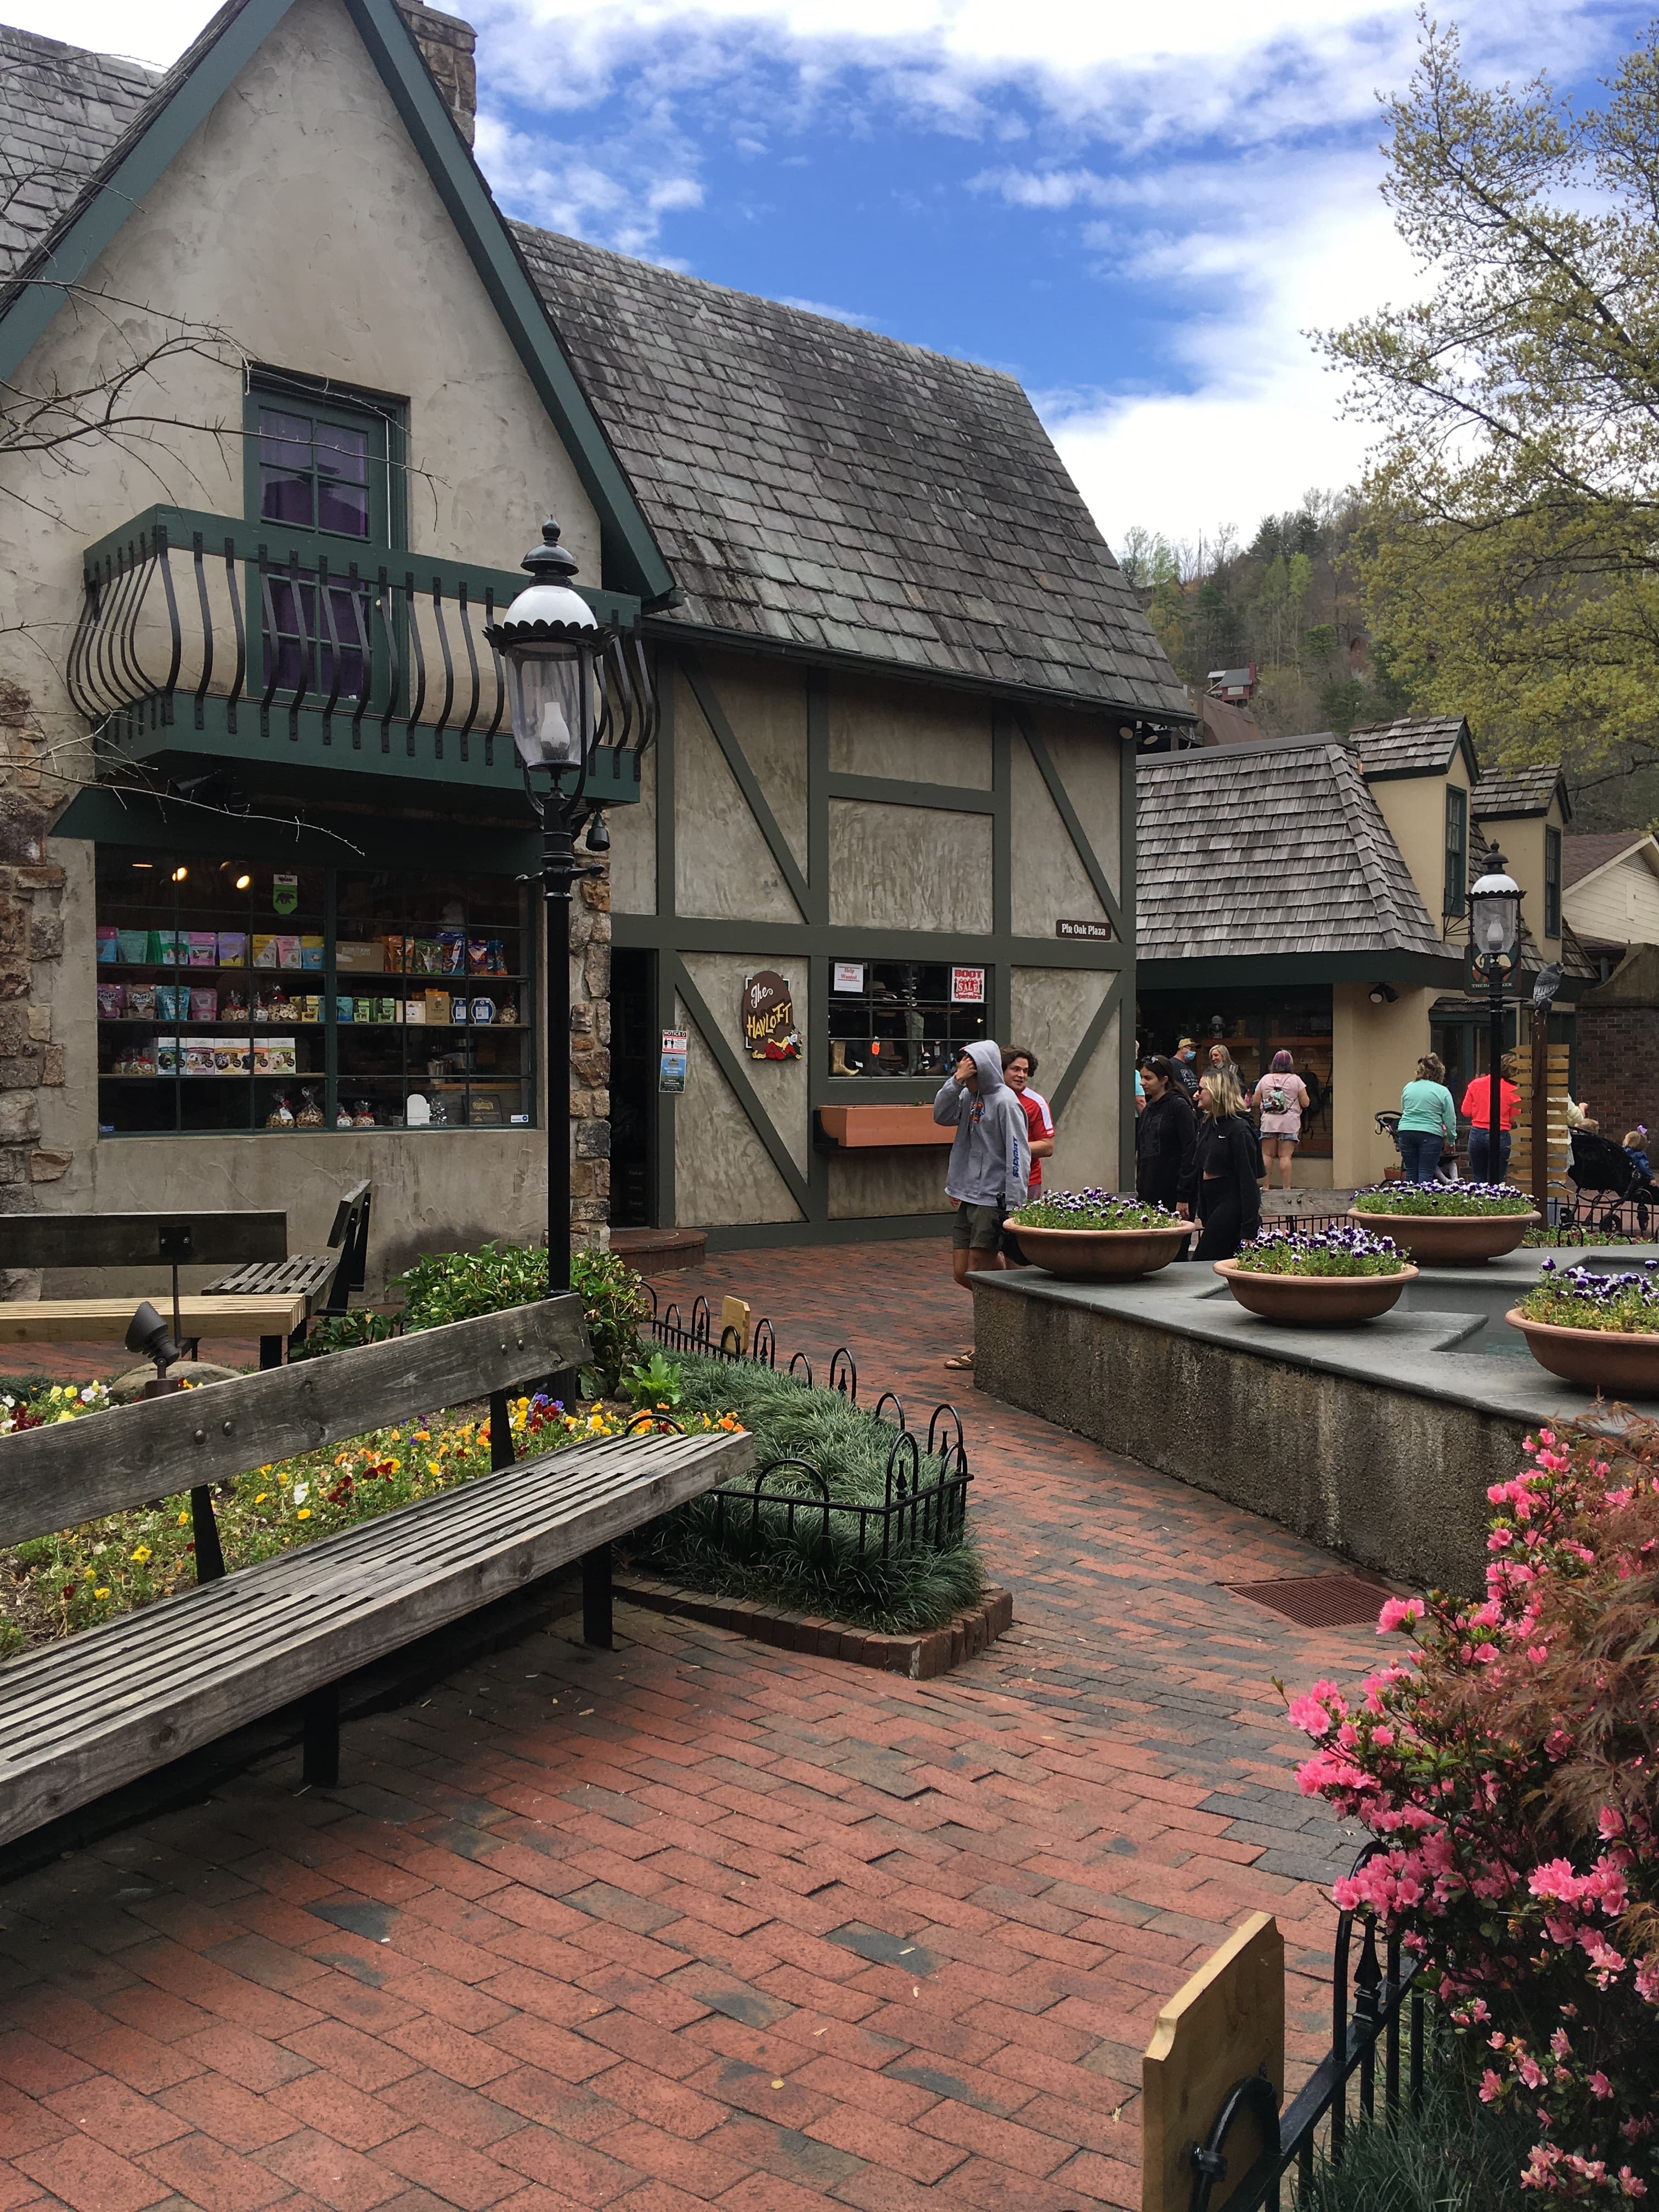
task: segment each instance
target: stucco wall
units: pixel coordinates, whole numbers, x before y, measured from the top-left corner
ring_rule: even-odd
[[[1114,1013],[1058,1121],[1054,1154],[1043,1165],[1045,1181],[1053,1188],[1118,1188],[1119,1165],[1121,1014]],[[1095,971],[1014,969],[1012,980],[1012,1027],[1008,1044],[1026,1046],[1037,1054],[1039,1065],[1034,1088],[1048,1097],[1106,995],[1112,978]]]
[[[1381,779],[1369,782],[1368,787],[1415,883],[1432,924],[1438,930],[1442,925],[1445,878],[1446,789],[1448,783],[1468,791],[1468,775],[1460,752],[1445,775]],[[1477,841],[1472,817],[1468,825],[1471,851]]]
[[[675,893],[678,911],[682,915],[798,922],[803,918],[684,672],[676,670],[674,720],[676,806]],[[747,753],[746,724],[738,732]]]
[[[932,694],[910,687],[840,678],[830,690],[828,703],[829,764],[830,771],[989,789],[992,783],[992,718],[989,702],[957,695]]]
[[[1437,994],[1431,989],[1401,989],[1395,1002],[1373,1005],[1365,983],[1337,984],[1333,992],[1333,1183],[1339,1188],[1359,1188],[1382,1178],[1395,1164],[1396,1152],[1392,1139],[1377,1133],[1373,1118],[1378,1110],[1398,1110],[1402,1085],[1415,1075],[1417,1059],[1430,1049],[1430,1008]]]
[[[992,828],[988,816],[832,799],[829,804],[832,922],[879,930],[949,930],[969,933],[988,932],[992,924]]]
[[[798,1206],[682,1002],[676,1000],[676,1018],[690,1033],[690,1042],[685,1091],[674,1101],[677,1222],[679,1225],[733,1224],[793,1221],[801,1218]]]

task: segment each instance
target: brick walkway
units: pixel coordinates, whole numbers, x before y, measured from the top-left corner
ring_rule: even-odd
[[[968,1391],[960,1393],[988,1564],[1016,1591],[1017,1627],[985,1656],[937,1682],[912,1684],[623,1609],[616,1654],[589,1654],[562,1625],[465,1669],[397,1711],[347,1728],[340,1791],[298,1792],[291,1757],[225,1784],[208,1799],[0,1888],[0,1954],[13,1962],[0,2012],[0,2210],[61,2203],[91,2212],[173,2207],[560,2212],[605,2205],[637,2212],[796,2212],[830,2204],[878,2212],[1075,2212],[1138,2203],[1138,2061],[1159,2004],[1247,1910],[1274,1910],[1302,1967],[1324,1969],[1332,1917],[1322,1887],[1346,1846],[1290,1780],[1296,1749],[1269,1679],[1352,1674],[1376,1650],[1368,1631],[1303,1632],[1217,1584],[1328,1568],[1329,1559],[1276,1528]],[[915,1413],[944,1393],[939,1354],[968,1328],[941,1245],[738,1255],[663,1283],[668,1297],[738,1291],[774,1318],[783,1350],[854,1345],[864,1395],[895,1386]],[[1292,1983],[1304,2063],[1320,2045],[1317,1984]]]

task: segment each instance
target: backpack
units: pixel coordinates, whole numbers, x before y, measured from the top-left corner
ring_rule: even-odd
[[[1288,1098],[1282,1083],[1279,1083],[1267,1091],[1262,1102],[1264,1110],[1274,1115],[1282,1115],[1289,1110]]]

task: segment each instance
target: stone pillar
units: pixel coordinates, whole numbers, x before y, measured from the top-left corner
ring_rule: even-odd
[[[571,1249],[608,1247],[611,1181],[610,1072],[611,1015],[610,1000],[611,893],[608,873],[579,879],[574,889],[571,909],[569,1103],[572,1158]]]
[[[45,860],[46,817],[41,760],[42,741],[33,724],[31,702],[18,686],[0,680],[0,1212],[33,1211],[39,1186],[58,1180],[71,1165],[71,1156],[41,1146],[41,1090],[64,1084],[64,1053],[52,1038],[52,995],[64,951],[63,900],[65,872]],[[0,1297],[40,1296],[39,1273],[0,1266]]]

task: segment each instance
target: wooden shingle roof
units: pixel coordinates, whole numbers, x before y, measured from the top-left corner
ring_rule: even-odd
[[[1402,717],[1391,722],[1358,726],[1350,732],[1350,739],[1362,760],[1366,775],[1378,780],[1445,772],[1461,742],[1468,746],[1468,764],[1472,775],[1477,769],[1465,719],[1456,715]]]
[[[1345,954],[1449,957],[1351,749],[1332,738],[1142,757],[1138,764],[1137,951],[1141,961]]]
[[[1005,374],[543,231],[513,226],[541,293],[623,462],[686,598],[675,619],[690,625],[1191,720],[1186,694],[1019,384]]]
[[[1474,818],[1510,818],[1545,813],[1559,793],[1564,819],[1571,819],[1570,805],[1559,761],[1503,770],[1485,771],[1471,793],[1471,808]]]

